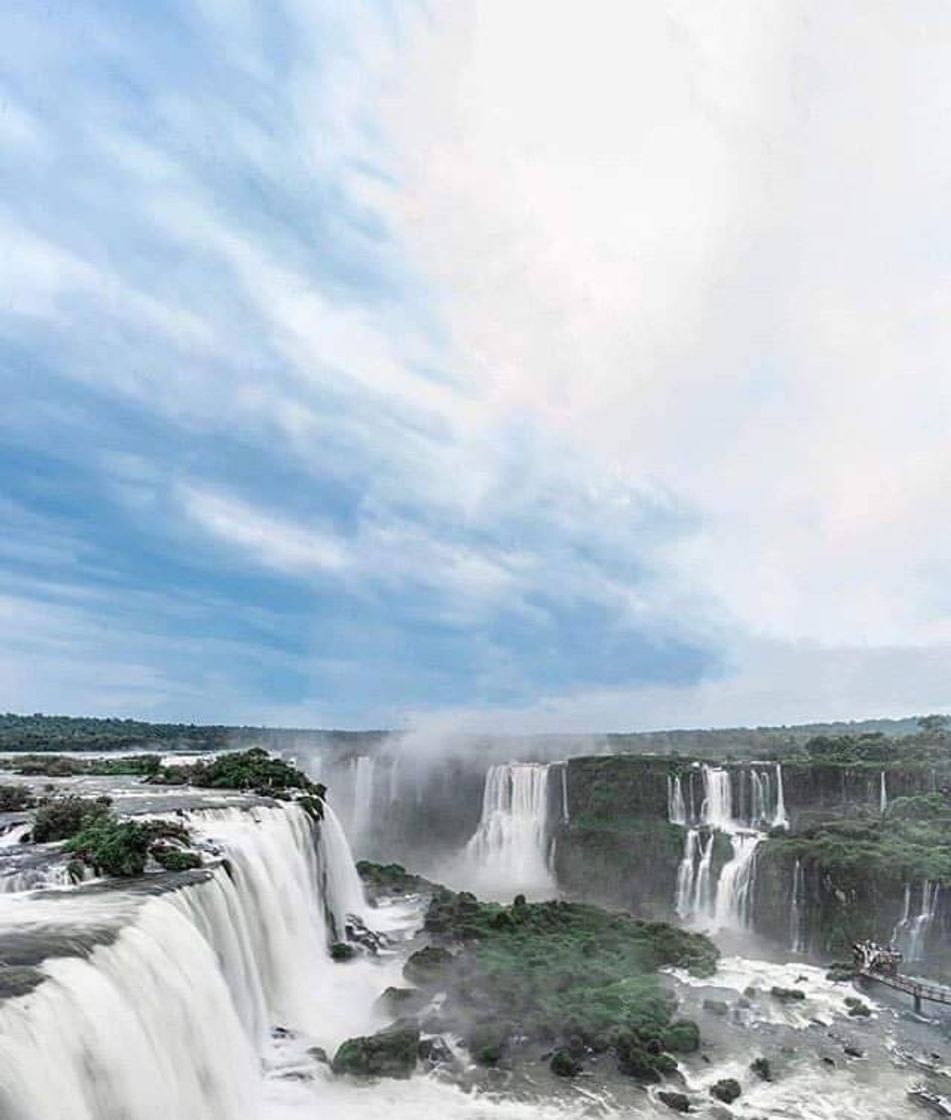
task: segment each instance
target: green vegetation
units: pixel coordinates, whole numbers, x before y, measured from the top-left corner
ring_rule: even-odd
[[[120,820],[108,811],[85,823],[81,829],[66,842],[66,849],[99,875],[126,877],[140,876],[144,873],[148,856],[153,853],[158,861],[171,870],[184,870],[201,865],[197,854],[174,849],[161,842],[169,840],[188,843],[188,831],[178,823],[156,820]],[[185,860],[176,857],[193,857]]]
[[[361,860],[356,863],[357,870],[363,882],[374,897],[383,896],[401,896],[415,894],[425,894],[441,888],[423,877],[410,873],[399,863],[381,864],[365,860]]]
[[[148,780],[154,784],[175,785],[187,784],[201,788],[221,788],[247,790],[269,794],[290,790],[301,790],[319,799],[323,798],[325,791],[324,787],[311,781],[302,771],[279,758],[273,757],[263,748],[253,748],[246,751],[226,753],[208,762],[200,761],[190,765],[175,765],[162,768]]]
[[[467,892],[456,894],[440,887],[430,902],[423,928],[444,943],[459,945],[457,953],[435,945],[416,954],[406,963],[405,976],[420,986],[447,990],[446,1012],[465,1038],[477,1062],[492,1065],[503,1059],[513,1038],[522,1035],[541,1042],[558,1044],[576,1056],[586,1048],[601,1051],[613,1048],[622,1072],[650,1081],[676,1066],[665,1050],[690,1053],[700,1044],[695,1024],[672,1021],[675,1002],[656,974],[662,966],[681,966],[702,977],[713,974],[719,952],[707,938],[662,923],[646,922],[586,905],[556,901],[529,904],[520,895],[511,906],[481,902]]]
[[[70,838],[102,817],[110,815],[111,799],[104,797],[93,799],[69,795],[48,799],[41,804],[36,814],[32,831],[32,840],[37,843],[55,842]]]
[[[35,803],[35,799],[31,790],[27,786],[11,784],[0,784],[0,812],[6,812],[21,811],[32,807]]]
[[[158,771],[160,767],[160,755],[136,755],[117,758],[95,758],[89,759],[58,755],[24,754],[0,760],[0,766],[23,776],[67,777],[85,775],[115,775],[148,776]]]

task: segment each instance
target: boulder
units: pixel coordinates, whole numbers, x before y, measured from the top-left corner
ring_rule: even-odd
[[[716,1099],[726,1104],[730,1104],[738,1098],[741,1094],[741,1087],[738,1081],[732,1078],[727,1078],[719,1081],[710,1087],[710,1094]]]
[[[414,988],[410,988],[390,986],[386,988],[374,1004],[374,1009],[385,1015],[394,1016],[412,1014],[421,1009],[427,1001],[425,994]]]
[[[420,1032],[416,1026],[405,1023],[398,1023],[371,1036],[363,1036],[346,1040],[337,1050],[332,1063],[333,1073],[363,1076],[409,1078],[415,1069],[420,1041]]]
[[[454,958],[452,953],[445,949],[437,946],[428,946],[412,954],[404,964],[403,975],[409,982],[425,986],[433,986],[443,981]]]
[[[768,1082],[772,1080],[771,1067],[769,1061],[764,1057],[758,1057],[751,1062],[750,1069],[755,1075],[763,1081]]]
[[[786,988],[778,986],[773,986],[770,990],[771,997],[783,1002],[790,1002],[802,1000],[806,998],[805,992],[797,988]]]
[[[702,1002],[703,1009],[717,1015],[726,1016],[729,1011],[729,1005],[727,1001],[709,998],[705,998]]]
[[[336,942],[331,945],[330,954],[332,960],[339,963],[350,961],[357,955],[357,951],[354,946],[346,942]]]
[[[583,1068],[581,1062],[566,1049],[560,1049],[555,1051],[550,1060],[549,1067],[553,1074],[560,1077],[572,1078],[581,1073]]]
[[[451,1049],[445,1039],[438,1035],[420,1039],[418,1047],[418,1058],[430,1067],[452,1064],[455,1059]]]
[[[689,1098],[682,1092],[664,1090],[657,1093],[659,1100],[673,1110],[678,1112],[685,1113],[690,1111],[690,1105]]]

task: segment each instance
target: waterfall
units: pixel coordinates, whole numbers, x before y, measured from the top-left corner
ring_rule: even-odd
[[[732,790],[729,770],[704,764],[701,771],[704,789],[704,798],[701,808],[701,815],[703,823],[711,827],[729,831],[733,825]]]
[[[895,926],[892,935],[892,943],[897,946],[902,946],[905,940],[911,925],[911,884],[906,882],[904,890],[903,912],[901,917]]]
[[[771,826],[788,829],[789,825],[789,821],[785,805],[783,772],[781,763],[777,762],[775,766],[776,788],[776,805]]]
[[[668,775],[667,781],[668,785],[668,819],[671,823],[683,826],[687,825],[687,816],[680,774]]]
[[[886,785],[886,775],[884,770],[880,774],[880,785],[879,804],[880,812],[883,817],[886,813],[888,804],[888,799]]]
[[[912,922],[909,935],[908,961],[919,961],[923,959],[926,940],[932,924],[936,916],[940,891],[939,885],[931,881],[924,881],[921,890],[921,909]]]
[[[568,823],[570,819],[569,810],[567,776],[568,778],[568,765],[566,761],[560,766],[561,777],[562,823]]]
[[[388,790],[388,802],[390,806],[394,805],[399,799],[400,758],[397,754],[392,760],[389,771]]]
[[[673,824],[694,825],[686,832],[683,855],[677,869],[674,906],[680,918],[712,923],[719,928],[745,929],[751,922],[757,848],[769,827],[788,826],[784,797],[782,772],[780,764],[768,770],[745,766],[737,772],[737,795],[735,799],[731,771],[726,768],[704,764],[700,767],[703,795],[699,817],[687,813],[682,781],[678,775],[668,775],[668,818]],[[732,850],[730,859],[723,865],[714,889],[712,882],[712,859],[717,831],[729,836]]]
[[[695,867],[696,863],[699,839],[699,830],[690,828],[686,833],[684,853],[679,865],[677,874],[675,904],[675,911],[681,919],[686,919],[691,915],[693,908]]]
[[[713,850],[715,839],[715,833],[711,830],[705,840],[700,845],[700,855],[696,868],[692,912],[699,915],[708,914],[711,910],[713,899],[711,888],[711,866]]]
[[[31,831],[33,825],[29,822],[12,825],[0,835],[0,848],[5,848],[12,847],[19,844],[24,837]]]
[[[805,903],[804,876],[801,861],[797,858],[794,869],[790,914],[790,947],[792,952],[801,954],[806,952],[805,924]]]
[[[714,916],[717,928],[727,928],[742,929],[748,926],[751,912],[753,877],[756,849],[763,837],[759,833],[743,831],[735,833],[731,838],[733,852],[730,860],[723,866],[718,881],[714,906]]]
[[[549,860],[549,764],[506,763],[491,766],[485,778],[481,818],[476,831],[466,845],[464,859],[470,873],[479,879],[479,884],[493,891],[521,890],[535,894],[551,893],[554,887]]]
[[[88,956],[57,956],[41,963],[42,982],[26,995],[9,997],[0,1004],[0,1115],[6,1120],[105,1120],[165,1120],[166,1116],[207,1120],[260,1120],[265,1111],[260,1059],[272,1025],[292,1026],[324,1044],[335,1044],[352,1026],[347,1002],[332,995],[341,970],[330,961],[323,883],[347,884],[350,874],[335,864],[345,859],[353,866],[341,832],[328,844],[328,835],[340,829],[332,815],[318,828],[299,806],[193,811],[187,820],[228,859],[205,879],[143,900],[117,891],[96,897],[120,913],[135,904],[135,913],[110,943],[97,945]],[[83,906],[82,891],[55,900],[69,928],[71,908]]]
[[[354,776],[354,785],[352,827],[352,837],[355,844],[371,829],[373,815],[374,777],[375,760],[368,756],[360,756],[353,762]]]

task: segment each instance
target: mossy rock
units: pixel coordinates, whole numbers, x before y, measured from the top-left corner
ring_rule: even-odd
[[[732,1078],[727,1078],[719,1081],[710,1087],[710,1094],[716,1099],[728,1105],[741,1096],[741,1087],[738,1081]]]
[[[334,1073],[376,1077],[409,1078],[415,1070],[420,1039],[420,1031],[414,1024],[398,1023],[372,1036],[358,1037],[346,1040],[336,1052],[331,1067]]]
[[[661,1038],[663,1049],[675,1053],[692,1053],[698,1051],[700,1044],[700,1032],[696,1023],[690,1020],[677,1020],[663,1031]]]
[[[657,1082],[661,1075],[656,1064],[657,1054],[651,1054],[645,1046],[642,1037],[635,1031],[625,1031],[617,1039],[615,1045],[619,1072],[644,1082]]]
[[[671,1109],[678,1112],[685,1113],[690,1111],[690,1101],[686,1094],[675,1091],[661,1090],[657,1095],[659,1100]]]
[[[403,988],[391,986],[386,988],[374,1004],[374,1009],[386,1015],[410,1015],[421,1009],[427,1001],[426,995],[415,988]]]
[[[549,1065],[552,1073],[560,1077],[573,1078],[582,1072],[583,1068],[582,1063],[566,1049],[559,1049],[552,1055]]]
[[[767,1082],[772,1081],[772,1075],[770,1063],[765,1057],[758,1057],[751,1062],[749,1069],[761,1080]]]
[[[507,1023],[485,1022],[476,1025],[470,1032],[466,1040],[466,1044],[475,1062],[483,1066],[496,1066],[504,1055],[507,1043],[512,1029]]]
[[[404,964],[403,976],[412,983],[424,986],[432,986],[444,981],[455,957],[450,951],[438,946],[427,946],[412,954]]]
[[[353,960],[357,953],[356,947],[346,942],[334,942],[330,948],[330,955],[332,960],[339,963],[347,962]]]
[[[792,1002],[804,1000],[806,996],[805,992],[797,988],[786,988],[778,986],[773,986],[770,990],[770,995],[774,998],[782,1002]]]
[[[202,866],[202,858],[197,852],[162,846],[154,846],[150,853],[163,868],[168,871],[178,872],[197,869]]]
[[[870,1017],[872,1013],[870,1007],[863,1003],[859,1002],[849,1007],[848,1013],[850,1017],[857,1017],[866,1018]]]

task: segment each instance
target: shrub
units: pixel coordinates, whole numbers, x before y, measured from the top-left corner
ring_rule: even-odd
[[[53,842],[70,838],[102,817],[109,816],[111,802],[109,798],[90,799],[72,795],[50,799],[42,804],[36,814],[33,829],[33,840],[38,843]]]

